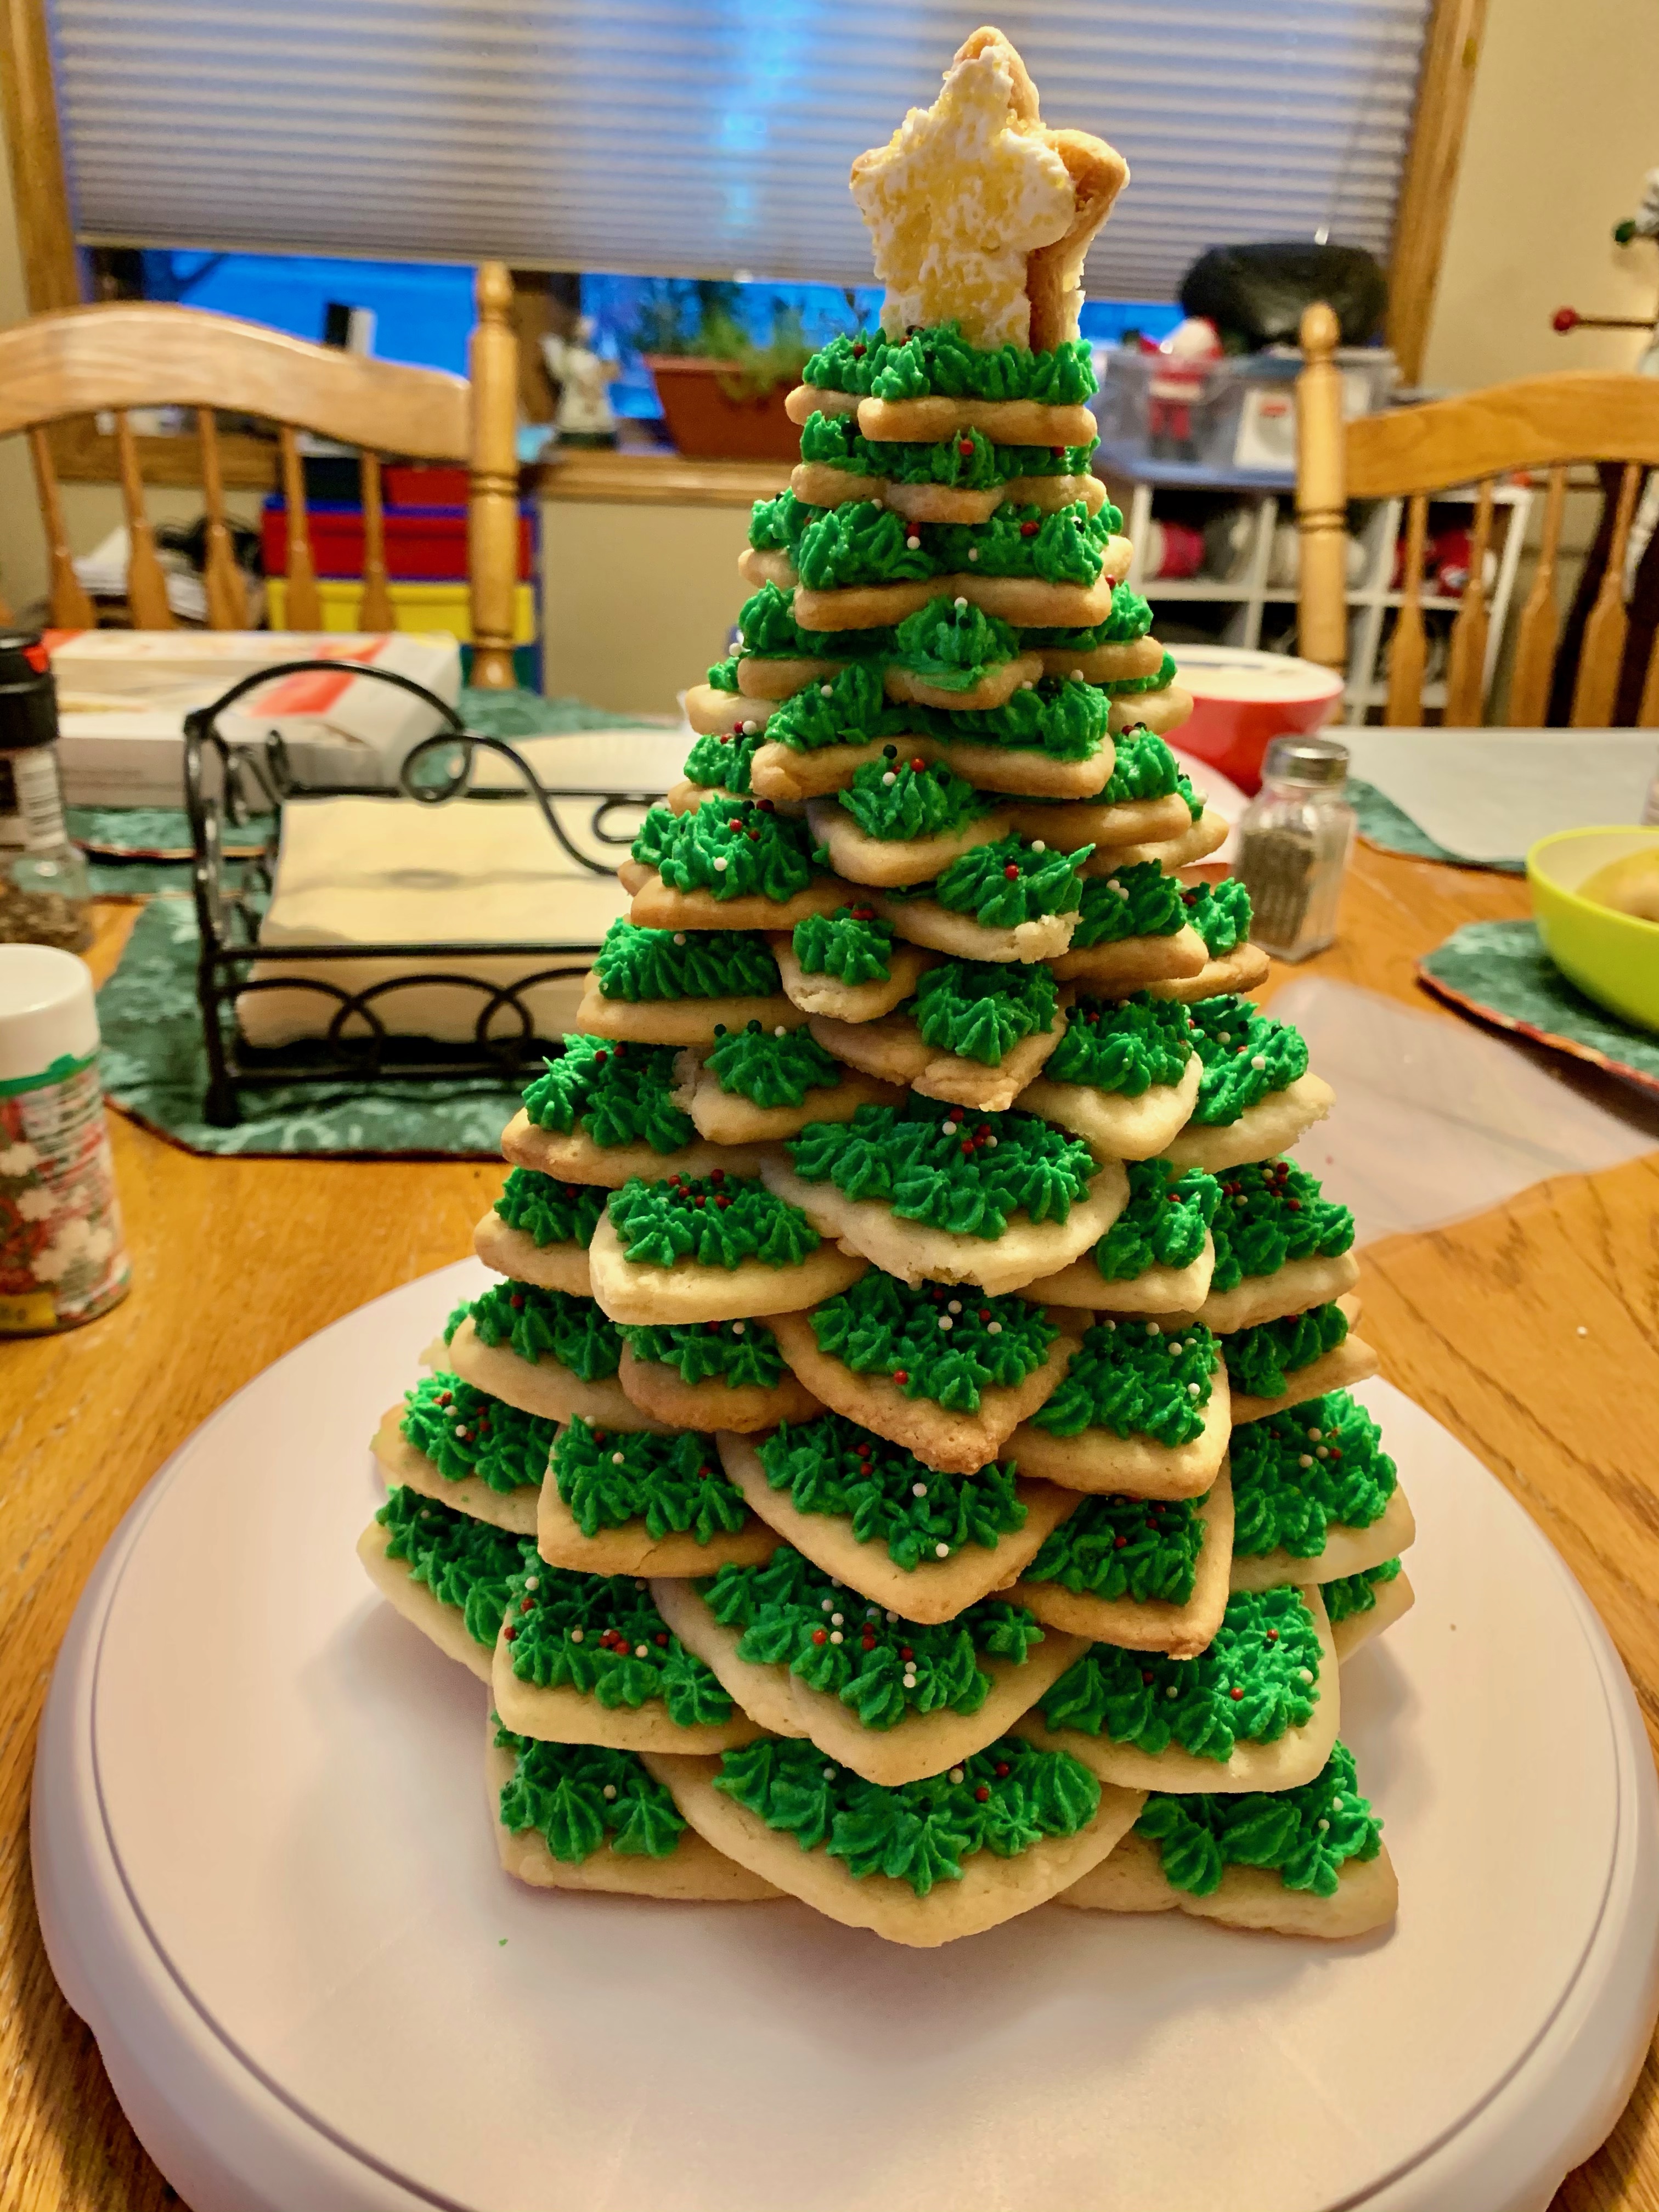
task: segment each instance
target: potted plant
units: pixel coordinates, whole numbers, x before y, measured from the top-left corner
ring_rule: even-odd
[[[811,349],[796,311],[774,304],[769,337],[763,345],[754,339],[738,315],[736,284],[666,280],[648,294],[634,332],[635,343],[650,368],[672,442],[684,458],[794,460],[800,434],[784,411],[784,398],[799,378]]]

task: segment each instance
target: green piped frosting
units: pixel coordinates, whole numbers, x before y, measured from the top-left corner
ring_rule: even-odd
[[[512,1833],[539,1830],[553,1857],[565,1864],[580,1864],[605,1847],[620,1856],[670,1856],[688,1827],[666,1787],[655,1779],[635,1754],[597,1746],[562,1744],[517,1736],[496,1723],[495,1744],[514,1753],[514,1773],[500,1792],[499,1819]]]
[[[637,1361],[671,1365],[689,1386],[715,1379],[734,1388],[775,1389],[784,1376],[784,1363],[773,1331],[755,1319],[668,1326],[625,1324],[622,1332]]]
[[[1072,1205],[1085,1196],[1096,1168],[1085,1145],[1032,1116],[1016,1112],[974,1116],[912,1092],[902,1107],[860,1107],[848,1122],[811,1124],[787,1146],[795,1169],[807,1182],[830,1181],[849,1199],[885,1202],[896,1217],[990,1241],[1002,1237],[1012,1215],[1023,1212],[1035,1222],[1067,1220]]]
[[[1277,1871],[1285,1887],[1329,1898],[1338,1888],[1340,1868],[1347,1860],[1372,1861],[1381,1850],[1381,1824],[1357,1790],[1353,1757],[1339,1741],[1318,1778],[1298,1789],[1282,1792],[1194,1796],[1153,1794],[1134,1826],[1157,1846],[1164,1878],[1174,1887],[1200,1897],[1212,1894],[1231,1863]]]
[[[798,1512],[849,1519],[855,1540],[884,1546],[889,1558],[907,1571],[947,1559],[970,1543],[994,1550],[1000,1536],[1024,1527],[1027,1509],[1016,1495],[1014,1467],[991,1462],[969,1475],[939,1472],[905,1449],[836,1414],[826,1413],[810,1422],[782,1425],[759,1442],[757,1451],[769,1487],[787,1494]]]
[[[872,981],[889,980],[895,933],[871,908],[839,908],[832,915],[808,916],[794,927],[792,941],[794,953],[804,974],[828,974],[852,987]]]
[[[955,832],[992,811],[992,800],[942,763],[930,763],[918,757],[906,757],[890,744],[879,761],[866,763],[854,771],[851,786],[839,793],[838,803],[866,836],[884,842],[913,841]]]
[[[1203,809],[1170,747],[1159,736],[1140,726],[1120,734],[1115,740],[1114,775],[1095,803],[1107,806],[1168,797],[1178,793],[1188,801],[1190,814],[1195,820]]]
[[[1124,1598],[1184,1606],[1192,1597],[1205,1531],[1198,1510],[1206,1500],[1145,1500],[1090,1493],[1048,1536],[1023,1577],[1027,1582],[1052,1582],[1073,1594],[1110,1601]]]
[[[659,1153],[672,1152],[690,1142],[696,1134],[690,1118],[672,1103],[674,1048],[586,1036],[566,1036],[562,1057],[545,1062],[545,1072],[523,1091],[526,1115],[537,1127],[569,1134],[578,1125],[593,1143],[604,1148],[645,1142]]]
[[[586,1538],[641,1518],[653,1539],[659,1542],[672,1535],[690,1534],[700,1545],[743,1528],[748,1514],[745,1503],[720,1466],[712,1437],[685,1431],[665,1436],[648,1432],[609,1431],[576,1417],[557,1436],[550,1466],[558,1495]]]
[[[750,796],[752,787],[752,765],[755,754],[769,741],[764,726],[746,732],[740,727],[728,732],[701,735],[695,741],[684,764],[686,779],[694,785],[712,789],[722,789],[738,796]]]
[[[717,1621],[741,1632],[736,1656],[750,1664],[782,1666],[809,1687],[837,1698],[866,1728],[885,1732],[913,1713],[923,1716],[949,1710],[966,1717],[981,1710],[993,1684],[982,1657],[1023,1664],[1043,1633],[1028,1608],[994,1598],[978,1601],[941,1626],[922,1626],[866,1601],[785,1544],[763,1566],[724,1565],[699,1591]]]
[[[651,808],[630,848],[634,860],[655,868],[665,886],[682,894],[705,890],[720,902],[742,897],[759,897],[783,904],[810,885],[823,862],[803,819],[778,815],[769,801],[710,799],[690,812],[678,815],[662,803]]]
[[[852,501],[825,510],[807,510],[811,518],[793,554],[801,584],[809,590],[830,591],[922,580],[943,572],[917,528],[880,501]]]
[[[806,386],[890,400],[934,395],[987,399],[1028,399],[1044,404],[1067,406],[1083,404],[1098,389],[1087,342],[1070,339],[1052,350],[1036,351],[1008,343],[991,350],[973,347],[955,321],[910,332],[903,342],[888,340],[878,332],[839,335],[808,358],[802,373]]]
[[[1220,1182],[1220,1200],[1212,1224],[1216,1254],[1212,1287],[1217,1292],[1232,1290],[1245,1278],[1270,1274],[1290,1261],[1340,1256],[1352,1247],[1355,1231],[1351,1211],[1322,1197],[1318,1180],[1283,1158],[1232,1169]]]
[[[1328,1302],[1297,1315],[1267,1322],[1224,1335],[1219,1340],[1232,1388],[1238,1393],[1268,1399],[1279,1398],[1290,1387],[1296,1374],[1345,1342],[1348,1334],[1347,1319],[1338,1304]]]
[[[527,1235],[539,1249],[566,1242],[586,1247],[603,1212],[606,1193],[602,1188],[565,1182],[538,1170],[517,1166],[511,1170],[494,1210],[509,1227]]]
[[[595,972],[602,996],[632,1003],[777,995],[781,988],[776,964],[761,935],[738,931],[679,931],[639,927],[624,919],[611,923],[595,960]]]
[[[805,752],[927,734],[944,743],[963,743],[1038,752],[1064,762],[1091,759],[1109,738],[1110,702],[1098,688],[1079,680],[1048,680],[1016,691],[1000,706],[982,709],[949,709],[915,704],[891,706],[885,702],[879,669],[856,662],[841,669],[826,684],[809,684],[777,707],[765,726],[766,739]],[[953,611],[951,620],[960,624],[969,619],[964,611]],[[931,668],[917,667],[931,681],[939,680]]]
[[[650,1701],[660,1703],[676,1726],[716,1726],[732,1718],[733,1702],[706,1662],[686,1650],[660,1617],[644,1578],[557,1570],[542,1562],[530,1546],[526,1559],[511,1580],[505,1629],[513,1674],[519,1680],[542,1689],[571,1688],[606,1711],[637,1711]]]
[[[927,1896],[936,1883],[961,1879],[963,1862],[981,1849],[1012,1859],[1049,1837],[1071,1837],[1095,1817],[1102,1786],[1089,1770],[1068,1754],[1041,1752],[1020,1738],[1005,1736],[942,1776],[885,1789],[836,1765],[811,1743],[770,1739],[724,1754],[714,1785],[775,1829],[794,1836],[804,1851],[823,1848],[859,1879],[875,1875],[907,1881],[919,1898]]]
[[[1139,992],[1123,1000],[1100,1000],[1080,995],[1068,1012],[1066,1035],[1043,1066],[1044,1078],[1130,1097],[1141,1097],[1151,1086],[1170,1086],[1181,1081],[1193,1049],[1185,1006]]]
[[[556,1424],[507,1405],[442,1370],[423,1378],[405,1394],[405,1410],[399,1423],[403,1437],[431,1462],[446,1480],[458,1481],[475,1476],[500,1494],[542,1485]]]
[[[471,1640],[485,1649],[494,1645],[508,1599],[510,1579],[535,1553],[534,1542],[459,1511],[404,1486],[392,1486],[374,1518],[387,1532],[386,1556],[406,1565],[411,1579],[428,1589],[438,1601],[460,1613]]]
[[[1129,1201],[1094,1250],[1098,1272],[1108,1281],[1131,1281],[1153,1267],[1181,1269],[1199,1258],[1220,1199],[1220,1187],[1215,1178],[1195,1169],[1172,1178],[1163,1162],[1125,1162],[1130,1188]]]
[[[1216,1360],[1216,1339],[1202,1325],[1188,1324],[1182,1331],[1127,1317],[1104,1319],[1089,1329],[1058,1389],[1032,1417],[1035,1424],[1058,1438],[1077,1436],[1090,1428],[1103,1428],[1121,1437],[1144,1433],[1170,1449],[1194,1441],[1203,1431]]]
[[[532,1364],[548,1356],[588,1383],[606,1378],[617,1372],[622,1341],[617,1328],[592,1298],[519,1281],[495,1284],[453,1311],[443,1331],[445,1343],[450,1343],[459,1323],[470,1316],[478,1340],[493,1349],[506,1345],[516,1356]]]
[[[1248,940],[1253,916],[1249,895],[1242,881],[1228,878],[1214,884],[1201,883],[1182,892],[1187,920],[1201,937],[1212,960],[1223,959]]]
[[[781,1036],[752,1019],[743,1030],[731,1030],[717,1024],[716,1041],[705,1063],[714,1073],[724,1093],[744,1097],[760,1108],[799,1107],[812,1090],[835,1090],[844,1079],[841,1064],[804,1029],[787,1030]]]
[[[699,1265],[732,1270],[751,1258],[774,1267],[794,1267],[818,1247],[819,1237],[800,1210],[773,1194],[758,1178],[731,1176],[718,1169],[704,1178],[672,1177],[659,1182],[632,1179],[609,1197],[607,1210],[629,1261],[634,1264],[668,1267],[686,1258]]]
[[[742,657],[877,660],[891,652],[894,632],[884,627],[837,633],[802,631],[795,623],[793,611],[793,590],[768,581],[745,601],[739,611],[738,635]],[[736,665],[733,661],[732,684],[715,688],[737,690]]]
[[[1028,648],[1051,648],[1086,653],[1102,645],[1134,642],[1151,630],[1153,613],[1149,601],[1121,582],[1114,586],[1110,614],[1098,624],[1078,628],[1027,628],[1021,631],[1022,644]],[[1121,514],[1113,508],[1115,532],[1121,527]]]
[[[1376,1606],[1378,1591],[1398,1577],[1403,1564],[1398,1556],[1374,1567],[1320,1584],[1321,1595],[1333,1626],[1353,1616],[1370,1611]]]
[[[1053,1031],[1059,1009],[1058,990],[1048,965],[950,960],[925,970],[919,979],[911,1008],[921,1036],[933,1048],[995,1067],[1026,1036]]]
[[[1306,1073],[1310,1056],[1305,1041],[1294,1027],[1260,1014],[1251,1000],[1232,994],[1222,994],[1192,1005],[1193,1042],[1205,1065],[1192,1121],[1206,1127],[1229,1126],[1271,1093],[1281,1091]]]
[[[951,1413],[977,1413],[986,1389],[1015,1389],[1045,1362],[1058,1333],[1040,1308],[1017,1296],[990,1297],[973,1288],[925,1284],[914,1289],[873,1268],[845,1291],[821,1304],[809,1316],[819,1350],[857,1373],[890,1376],[908,1399],[927,1398]]]
[[[1298,1559],[1315,1559],[1323,1553],[1331,1526],[1364,1528],[1376,1522],[1386,1510],[1398,1482],[1395,1462],[1381,1448],[1381,1430],[1348,1392],[1338,1390],[1237,1428],[1233,1433],[1231,1458],[1235,1509],[1234,1552],[1240,1557],[1258,1557],[1279,1550]]]
[[[1096,1643],[1059,1679],[1038,1703],[1046,1725],[1054,1731],[1069,1729],[1129,1745],[1155,1758],[1172,1746],[1194,1757],[1226,1762],[1240,1743],[1274,1743],[1290,1729],[1307,1725],[1316,1705],[1322,1653],[1317,1629],[1298,1589],[1288,1584],[1268,1591],[1233,1594],[1212,1644],[1194,1659],[1179,1659]]]
[[[1188,921],[1178,878],[1164,874],[1155,860],[1118,868],[1110,877],[1091,877],[1083,884],[1079,919],[1071,943],[1073,951],[1131,939],[1174,935]]]
[[[1046,849],[1013,835],[963,854],[945,868],[931,886],[932,896],[948,910],[971,915],[982,928],[1008,929],[1045,917],[1077,912],[1085,895],[1082,866],[1094,848],[1088,845],[1068,854]]]
[[[1021,649],[1018,634],[1010,625],[971,604],[942,594],[903,620],[896,631],[891,660],[933,688],[957,693],[969,690],[992,670],[1016,657]]]
[[[989,489],[1018,477],[1088,474],[1094,444],[1055,447],[996,444],[976,428],[964,428],[948,439],[926,442],[867,441],[859,431],[855,416],[817,411],[810,416],[801,432],[800,452],[802,461],[908,484],[927,484],[974,490]],[[1121,527],[1121,516],[1111,508],[1115,528]]]

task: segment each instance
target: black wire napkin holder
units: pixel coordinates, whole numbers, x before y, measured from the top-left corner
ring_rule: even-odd
[[[184,786],[192,849],[192,890],[199,939],[196,987],[209,1073],[203,1112],[213,1127],[235,1127],[241,1121],[243,1090],[304,1085],[337,1091],[389,1080],[444,1081],[489,1077],[511,1087],[561,1050],[559,1038],[540,1036],[526,994],[535,986],[585,974],[599,948],[596,941],[426,941],[281,945],[260,943],[259,926],[272,894],[284,803],[290,799],[354,797],[439,806],[462,799],[489,805],[524,803],[512,790],[480,795],[471,788],[477,753],[491,753],[509,764],[558,848],[580,869],[602,880],[617,873],[574,844],[557,811],[561,804],[591,807],[586,833],[595,844],[625,854],[635,832],[611,828],[613,815],[643,812],[663,793],[546,786],[511,741],[469,728],[459,713],[423,685],[392,670],[307,657],[251,673],[184,720]],[[316,782],[298,775],[280,732],[268,730],[262,745],[230,744],[218,728],[218,718],[248,692],[291,673],[343,671],[411,693],[432,709],[443,726],[409,750],[394,783]],[[322,1033],[279,1047],[253,1046],[240,1033],[235,1008],[242,997],[274,991],[311,991],[332,1007]],[[379,1008],[398,993],[431,985],[477,996],[471,1041],[456,1043],[389,1031]],[[333,963],[393,961],[414,964],[410,971],[352,990],[310,973],[283,973]],[[226,852],[225,826],[244,829],[258,812],[274,818],[263,848],[235,860]],[[542,963],[509,983],[495,983],[452,963],[506,960]]]

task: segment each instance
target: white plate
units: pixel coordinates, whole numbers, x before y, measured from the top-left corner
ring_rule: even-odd
[[[35,1776],[34,1879],[55,1972],[98,2036],[116,2088],[141,2136],[195,2212],[1535,2212],[1609,2127],[1634,2077],[1658,2004],[1659,1848],[1653,1769],[1627,1681],[1583,1595],[1522,1510],[1445,1431],[1385,1384],[1367,1387],[1418,1512],[1417,1610],[1348,1671],[1342,1727],[1386,1826],[1404,1897],[1395,1930],[1333,1950],[1165,1918],[1114,1920],[1049,1908],[937,1954],[890,1948],[796,1906],[693,1907],[527,1893],[499,1874],[481,1780],[482,1692],[369,1594],[351,1547],[376,1498],[364,1443],[436,1323],[480,1273],[469,1262],[401,1289],[319,1334],[250,1384],[181,1449],[129,1514],[83,1597],[55,1675]]]

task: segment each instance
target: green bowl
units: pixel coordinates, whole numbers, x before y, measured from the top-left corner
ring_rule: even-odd
[[[1525,858],[1536,927],[1549,957],[1574,985],[1605,1010],[1645,1030],[1659,1033],[1659,924],[1625,914],[1581,896],[1577,887],[1603,865],[1647,848],[1659,848],[1659,827],[1581,828],[1553,834],[1535,842]]]

